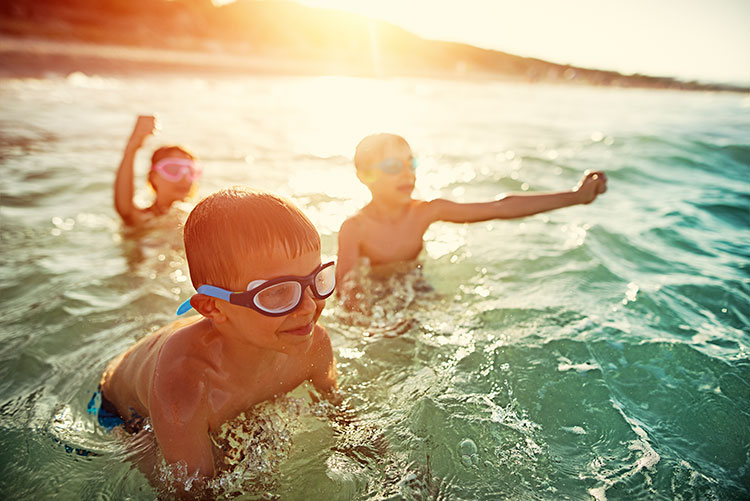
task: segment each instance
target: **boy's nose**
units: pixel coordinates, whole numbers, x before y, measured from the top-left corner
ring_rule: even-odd
[[[298,307],[295,309],[295,313],[308,314],[316,310],[317,306],[311,289],[308,286],[303,292],[302,300]]]
[[[404,165],[401,170],[400,175],[400,177],[408,179],[415,179],[415,172],[410,165]]]

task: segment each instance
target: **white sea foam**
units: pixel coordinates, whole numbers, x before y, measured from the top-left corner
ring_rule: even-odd
[[[557,367],[558,371],[563,372],[573,370],[577,372],[587,372],[593,370],[602,370],[598,363],[591,361],[584,362],[580,363],[573,363],[568,359],[564,357],[561,357],[558,359],[560,362]]]
[[[655,450],[650,443],[648,435],[641,425],[638,420],[627,415],[619,402],[612,401],[613,406],[620,414],[627,423],[638,438],[628,442],[628,450],[635,452],[638,456],[634,463],[627,469],[610,477],[600,475],[603,484],[593,489],[589,489],[589,493],[598,500],[602,500],[606,499],[606,490],[618,483],[642,471],[651,469],[660,461],[661,457]]]

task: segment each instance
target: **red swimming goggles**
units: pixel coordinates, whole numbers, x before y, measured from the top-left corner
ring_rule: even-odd
[[[185,175],[192,182],[199,178],[201,173],[200,167],[193,159],[168,157],[160,160],[152,165],[151,169],[155,171],[160,176],[166,180],[173,182],[179,182]]]

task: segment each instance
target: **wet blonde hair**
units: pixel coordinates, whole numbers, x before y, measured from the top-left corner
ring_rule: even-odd
[[[386,133],[376,133],[368,136],[361,140],[355,149],[354,162],[355,166],[358,170],[368,168],[381,161],[384,160],[386,150],[390,145],[402,144],[409,148],[408,142],[402,137],[398,135]]]
[[[269,256],[281,247],[291,260],[308,251],[320,251],[321,245],[319,234],[310,220],[291,202],[275,195],[238,186],[223,189],[202,199],[191,212],[185,224],[183,233],[185,249],[192,283],[196,289],[201,285],[208,284],[236,291],[244,290],[246,284],[241,283],[246,264],[256,257]]]

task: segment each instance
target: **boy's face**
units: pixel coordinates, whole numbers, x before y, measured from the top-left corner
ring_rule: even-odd
[[[302,300],[298,307],[286,315],[272,318],[247,307],[225,303],[225,310],[229,323],[242,343],[248,343],[260,348],[284,352],[296,346],[311,342],[313,329],[325,305],[325,300],[316,299],[308,286],[303,292]],[[307,276],[321,264],[320,251],[308,251],[295,258],[289,258],[285,249],[279,246],[268,256],[259,255],[248,258],[248,264],[242,278],[243,283],[247,284],[255,280],[268,280],[283,276]]]
[[[413,166],[413,157],[410,147],[405,142],[394,142],[387,145],[381,158],[375,160],[371,166],[360,169],[357,173],[359,178],[370,190],[374,199],[399,204],[409,202],[415,185],[415,172]]]
[[[173,201],[186,199],[193,187],[193,181],[187,176],[183,176],[177,181],[169,180],[165,179],[152,170],[149,173],[149,181],[153,187],[155,192],[165,198]],[[170,158],[176,158],[191,159],[191,157],[185,153],[178,150],[172,150],[169,155]]]
[[[182,200],[188,197],[193,187],[193,182],[186,177],[181,178],[180,180],[176,182],[163,179],[153,171],[149,172],[149,180],[154,189],[154,191],[162,197],[171,201]]]

